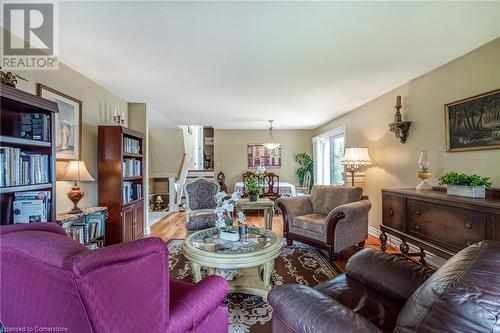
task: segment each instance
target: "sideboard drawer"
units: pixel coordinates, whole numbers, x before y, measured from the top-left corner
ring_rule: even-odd
[[[440,243],[445,247],[454,250],[459,250],[466,247],[471,244],[487,238],[486,227],[487,219],[488,215],[476,211],[423,202],[421,201],[409,199],[407,202],[407,209],[408,219],[407,232],[411,234],[433,242]]]
[[[404,207],[403,198],[396,196],[387,194],[383,194],[382,207],[383,225],[393,228],[397,230],[403,231]]]

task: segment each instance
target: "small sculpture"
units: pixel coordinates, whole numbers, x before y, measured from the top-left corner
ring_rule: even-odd
[[[411,121],[402,121],[402,118],[400,110],[401,108],[401,96],[397,96],[396,107],[395,105],[396,111],[394,118],[394,122],[393,122],[389,124],[390,130],[391,132],[395,133],[396,138],[400,139],[400,142],[404,144],[406,141],[408,135],[409,129],[411,125]]]
[[[1,83],[11,87],[15,88],[18,83],[18,78],[25,81],[28,81],[16,73],[12,72],[6,72],[2,71],[0,66],[0,77]]]
[[[220,187],[220,191],[225,192],[227,192],[227,185],[225,183],[226,178],[224,173],[222,172],[224,171],[220,171],[217,176],[217,180]]]

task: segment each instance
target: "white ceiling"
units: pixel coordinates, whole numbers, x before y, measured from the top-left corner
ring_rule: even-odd
[[[211,125],[217,128],[267,128],[267,119],[274,119],[277,128],[314,128],[414,78],[470,51],[500,36],[500,2],[151,2],[60,2],[60,59],[128,101],[149,103],[157,111],[150,121],[155,127],[191,124]]]

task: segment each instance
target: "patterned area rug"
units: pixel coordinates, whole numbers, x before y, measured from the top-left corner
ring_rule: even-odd
[[[275,267],[272,276],[272,286],[293,283],[314,286],[339,274],[339,269],[333,265],[324,254],[312,247],[294,241],[293,247],[285,246],[282,255],[275,260]],[[225,302],[229,309],[229,333],[272,333],[272,309],[265,299],[254,295],[235,293],[227,296]],[[186,281],[192,282],[193,278],[189,263],[182,254],[182,240],[171,240],[167,243],[170,254],[169,266],[170,270],[170,276]]]

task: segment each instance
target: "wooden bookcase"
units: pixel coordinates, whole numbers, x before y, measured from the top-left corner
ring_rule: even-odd
[[[49,191],[51,196],[47,219],[50,221],[56,221],[56,194],[55,161],[56,157],[55,142],[55,115],[58,111],[58,107],[56,103],[37,96],[24,91],[1,84],[0,89],[0,105],[1,109],[0,114],[0,146],[5,147],[20,148],[21,152],[48,155],[49,181],[41,184],[33,184],[13,186],[6,186],[0,187],[0,210],[1,224],[12,224],[14,220],[13,213],[13,203],[16,192],[35,191]],[[49,137],[47,141],[21,138],[21,113],[49,115],[48,128],[48,133]]]
[[[109,215],[106,225],[105,235],[106,245],[109,245],[141,238],[144,230],[144,168],[143,153],[144,137],[142,133],[120,126],[99,126],[98,133],[99,176],[98,181],[99,205],[107,207]],[[124,202],[124,186],[125,182],[142,186],[140,192],[140,198],[135,197],[130,202]],[[124,176],[124,160],[130,160],[137,161],[140,166],[140,175],[128,176]],[[139,144],[139,151],[136,153],[127,152],[124,148],[124,140],[129,139],[137,140]]]

